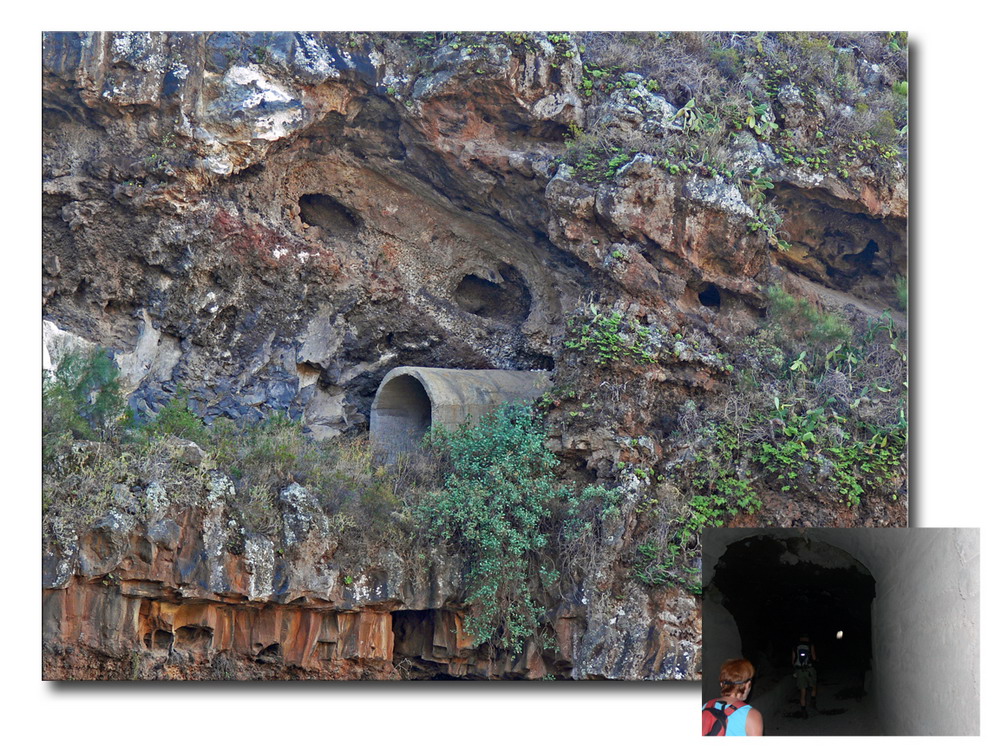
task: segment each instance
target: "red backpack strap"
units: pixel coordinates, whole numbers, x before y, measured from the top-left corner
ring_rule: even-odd
[[[707,702],[702,708],[702,735],[725,736],[728,717],[745,705],[745,703],[731,704],[721,699],[716,698]],[[720,709],[715,705],[721,705]]]
[[[735,704],[726,703],[726,707],[724,709],[725,714],[726,712],[727,717],[730,716],[747,703],[744,702],[740,702]]]

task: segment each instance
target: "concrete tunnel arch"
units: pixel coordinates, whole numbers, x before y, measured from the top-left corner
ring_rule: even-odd
[[[374,452],[389,463],[395,462],[400,454],[416,450],[429,429],[434,426],[456,428],[468,421],[473,421],[506,402],[532,402],[549,388],[551,381],[549,371],[472,370],[403,366],[392,370],[385,376],[376,393],[371,412],[370,436]]]

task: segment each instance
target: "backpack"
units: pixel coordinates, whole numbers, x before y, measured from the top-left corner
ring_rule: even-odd
[[[728,718],[746,703],[730,704],[722,700],[712,700],[702,707],[702,736],[725,736]]]
[[[811,662],[810,655],[810,647],[806,644],[799,644],[796,649],[796,666],[803,667],[809,666]]]

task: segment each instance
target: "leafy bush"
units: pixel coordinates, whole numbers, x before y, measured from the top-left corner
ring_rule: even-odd
[[[520,652],[526,640],[537,635],[545,611],[538,598],[541,587],[555,581],[558,573],[541,558],[550,538],[550,506],[553,501],[566,495],[565,488],[558,485],[553,470],[558,460],[545,446],[545,432],[540,418],[531,407],[510,404],[482,417],[477,425],[467,424],[454,431],[434,428],[428,436],[432,448],[443,455],[450,468],[442,489],[429,494],[416,510],[429,535],[447,542],[466,556],[470,611],[465,629],[481,643],[488,642],[497,647]]]
[[[253,485],[249,487],[247,495],[240,501],[239,508],[243,523],[252,530],[262,534],[271,535],[275,533],[280,524],[280,515],[274,493],[262,485]]]
[[[577,493],[566,495],[564,516],[561,527],[562,540],[567,544],[580,541],[595,534],[604,523],[620,517],[620,505],[621,495],[618,490],[599,485],[591,485]]]
[[[721,526],[740,512],[754,513],[762,507],[760,489],[793,492],[805,486],[807,492],[826,492],[851,507],[859,506],[862,496],[872,493],[896,499],[895,484],[899,478],[905,449],[906,427],[904,420],[888,427],[876,428],[859,423],[849,424],[846,418],[828,406],[798,412],[792,407],[778,404],[772,409],[757,412],[739,422],[709,423],[703,427],[694,459],[677,467],[672,475],[685,486],[690,495],[684,513],[672,524],[673,552],[695,548],[701,530],[709,526]]]
[[[566,148],[562,160],[570,165],[578,176],[584,181],[595,183],[612,179],[624,165],[632,159],[633,153],[617,144],[607,145],[599,137],[586,133],[575,125],[571,125],[565,140]]]
[[[684,548],[695,543],[701,530],[708,526],[720,526],[730,517],[742,511],[753,513],[761,507],[756,488],[745,467],[748,460],[741,430],[729,424],[710,423],[703,428],[703,436],[707,446],[700,449],[684,472],[690,494],[686,512],[679,522],[674,535],[674,545]]]
[[[120,392],[119,371],[108,351],[102,348],[96,348],[88,353],[70,352],[65,355],[54,372],[43,372],[43,407],[42,418],[43,458],[47,464],[54,457],[60,443],[68,439],[101,440],[129,424],[131,414]]]
[[[640,580],[648,585],[655,586],[661,585],[666,586],[680,585],[693,594],[700,594],[702,590],[700,570],[688,566],[681,557],[682,547],[674,541],[664,545],[651,538],[636,547],[636,565],[634,574]]]
[[[303,484],[312,475],[321,458],[319,445],[305,435],[300,425],[284,415],[277,414],[258,422],[238,422],[218,419],[211,426],[211,448],[219,467],[229,473],[238,485],[264,485],[275,491],[293,480]]]
[[[367,438],[344,438],[335,440],[317,441],[310,437],[299,422],[278,414],[260,422],[242,423],[216,419],[210,429],[210,449],[217,466],[233,477],[241,500],[248,499],[252,513],[265,515],[266,500],[273,500],[281,489],[292,482],[296,482],[312,493],[328,515],[337,516],[336,524],[343,530],[354,530],[370,543],[383,540],[395,526],[390,514],[400,508],[405,495],[420,485],[421,474],[415,475],[406,460],[394,468],[375,463]]]

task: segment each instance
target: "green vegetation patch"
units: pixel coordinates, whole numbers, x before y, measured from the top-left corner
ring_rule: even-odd
[[[650,339],[653,334],[652,328],[627,317],[619,311],[606,312],[591,303],[584,311],[583,316],[570,318],[567,322],[568,336],[564,343],[566,348],[592,357],[598,364],[605,365],[627,358],[635,363],[646,364],[657,362],[657,356],[652,348]]]
[[[681,509],[669,521],[666,544],[661,543],[639,576],[647,582],[674,582],[675,569],[692,564],[699,552],[698,537],[705,527],[726,525],[734,516],[762,511],[764,494],[776,493],[838,503],[842,510],[856,510],[869,501],[898,501],[904,480],[907,428],[906,411],[907,335],[886,312],[867,321],[865,329],[856,329],[853,321],[775,286],[768,290],[768,320],[732,352],[737,370],[724,408],[688,432],[686,455],[670,463],[665,474],[684,496]],[[696,414],[694,402],[687,403]]]
[[[530,406],[505,405],[473,425],[468,424],[456,430],[435,429],[428,435],[431,447],[443,456],[449,468],[442,489],[430,493],[415,511],[432,536],[445,541],[464,555],[468,561],[467,579],[471,609],[465,629],[481,642],[520,653],[526,641],[537,634],[546,612],[540,600],[542,589],[554,583],[559,575],[543,552],[551,541],[551,503],[566,496],[567,488],[558,483],[553,471],[558,459],[545,447],[546,434],[540,417]]]

